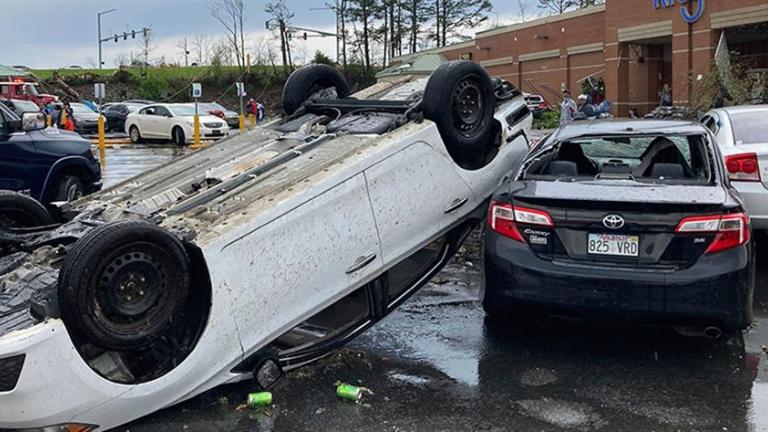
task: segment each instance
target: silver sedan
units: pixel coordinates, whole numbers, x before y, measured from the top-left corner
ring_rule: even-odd
[[[751,219],[753,230],[768,230],[768,105],[754,105],[752,106],[729,107],[712,110],[702,117],[701,122],[714,134],[725,160],[725,164],[731,183],[738,191],[743,198]]]

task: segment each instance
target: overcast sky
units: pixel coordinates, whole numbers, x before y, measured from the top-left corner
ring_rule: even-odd
[[[102,36],[145,27],[151,27],[155,46],[152,57],[164,56],[169,61],[177,62],[183,59],[182,50],[176,46],[186,37],[191,37],[195,34],[207,34],[217,37],[223,36],[223,27],[208,12],[213,0],[0,0],[0,9],[4,18],[3,47],[0,51],[0,64],[29,66],[35,68],[47,68],[95,64],[98,56],[97,33],[97,12],[115,8],[116,11],[102,16]],[[322,8],[325,2],[321,0],[286,0],[288,6],[295,14],[293,25],[335,31],[335,19],[331,10],[310,10],[310,8]],[[263,29],[265,20],[264,5],[268,2],[261,0],[246,0],[246,29],[249,33],[249,47],[261,38],[272,36]],[[470,35],[495,23],[505,24],[521,20],[518,0],[492,0],[494,10],[483,28],[468,30]],[[133,40],[103,43],[103,59],[106,67],[114,67],[119,54],[139,53],[139,38]],[[294,40],[293,48],[298,57],[310,56],[319,49],[335,57],[335,43],[333,38]],[[525,11],[529,19],[543,12],[534,5],[535,0],[524,0],[528,5]]]

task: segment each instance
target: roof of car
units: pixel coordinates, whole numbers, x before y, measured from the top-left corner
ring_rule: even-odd
[[[753,112],[768,111],[768,105],[745,105],[741,106],[735,106],[719,108],[712,111],[717,111],[729,113],[738,113]]]
[[[690,135],[706,133],[706,129],[700,124],[692,121],[670,120],[628,119],[611,119],[609,120],[598,120],[576,121],[560,128],[555,134],[553,138],[559,141],[563,141],[584,136],[607,135],[619,135],[668,134]]]

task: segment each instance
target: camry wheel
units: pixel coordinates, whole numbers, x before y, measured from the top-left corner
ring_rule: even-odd
[[[129,132],[129,136],[132,143],[140,143],[141,141],[141,135],[139,130],[137,126],[134,125],[130,127]]]
[[[161,228],[151,223],[134,221],[121,221],[103,225],[91,231],[74,245],[71,252],[65,259],[59,274],[58,295],[64,322],[75,333],[102,348],[116,350],[129,350],[146,346],[164,335],[180,322],[189,289],[189,258],[180,241]]]

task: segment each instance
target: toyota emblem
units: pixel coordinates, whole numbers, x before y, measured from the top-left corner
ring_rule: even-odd
[[[612,214],[607,216],[603,218],[603,223],[606,228],[613,229],[619,229],[623,227],[625,223],[625,221],[622,217],[618,215]]]

